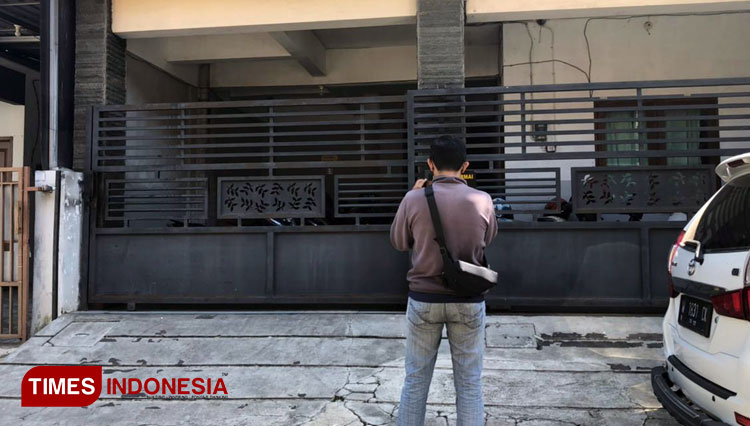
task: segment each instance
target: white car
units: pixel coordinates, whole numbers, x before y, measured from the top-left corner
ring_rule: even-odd
[[[671,415],[684,425],[750,425],[750,152],[723,161],[715,170],[726,184],[699,210],[682,231],[671,251],[668,266],[669,270],[671,299],[663,323],[664,345],[666,365],[652,370],[652,384],[655,395]]]

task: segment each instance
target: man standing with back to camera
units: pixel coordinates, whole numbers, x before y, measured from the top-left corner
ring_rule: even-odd
[[[484,410],[481,383],[484,343],[485,311],[484,295],[468,297],[460,296],[446,286],[442,279],[443,263],[424,190],[424,185],[432,185],[445,236],[447,248],[454,259],[481,265],[484,258],[484,250],[497,234],[497,224],[491,198],[487,193],[470,188],[460,176],[468,167],[465,144],[454,136],[439,136],[432,144],[428,165],[434,176],[433,180],[419,179],[403,199],[393,222],[390,235],[393,247],[400,251],[412,250],[412,268],[408,271],[409,295],[407,310],[406,375],[399,407],[398,426],[424,426],[427,397],[441,339],[443,326],[447,327],[453,366],[458,426],[484,425]]]

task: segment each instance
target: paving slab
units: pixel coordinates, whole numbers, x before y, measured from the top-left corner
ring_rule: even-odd
[[[405,323],[403,313],[345,312],[291,312],[150,312],[144,313],[106,312],[73,313],[62,316],[0,362],[0,424],[38,425],[137,424],[204,425],[208,424],[277,425],[394,425],[403,377]],[[663,362],[660,317],[557,315],[489,315],[488,319],[483,382],[488,425],[629,425],[673,426],[677,424],[660,408],[651,391],[649,369]],[[102,365],[105,379],[196,377],[223,378],[230,395],[225,399],[158,400],[143,394],[125,397],[107,395],[88,408],[20,408],[20,380],[30,367],[47,364]],[[456,424],[450,352],[447,340],[442,340],[428,402],[427,425],[452,425]]]
[[[53,336],[72,321],[110,321],[116,323],[109,335],[143,337],[178,336],[363,336],[403,338],[405,331],[402,313],[338,312],[300,312],[213,313],[201,312],[186,313],[164,312],[131,313],[113,312],[77,312],[64,315],[40,331],[36,336]],[[487,324],[533,324],[538,334],[548,340],[582,338],[626,339],[631,338],[655,337],[661,334],[661,317],[656,316],[592,315],[558,315],[550,316],[528,315],[488,315]]]
[[[71,322],[58,333],[49,340],[49,344],[56,347],[90,347],[95,345],[109,333],[113,326],[113,322]]]
[[[12,353],[20,347],[22,343],[17,339],[10,339],[6,341],[0,341],[0,360],[6,357]]]
[[[276,426],[319,425],[323,426],[342,425],[395,425],[398,409],[394,404],[339,401],[325,401],[299,399],[278,401],[259,400],[195,401],[144,400],[100,401],[87,408],[21,408],[18,401],[0,399],[0,424],[11,424],[21,426],[44,426],[49,425],[68,426],[107,425],[117,426],[132,425],[179,425]],[[664,410],[623,409],[607,410],[543,408],[486,407],[486,426],[679,426]],[[450,406],[428,405],[425,425],[456,426],[455,410]]]
[[[325,401],[305,400],[300,399],[277,401],[181,401],[147,400],[98,401],[91,406],[83,408],[59,407],[21,408],[19,400],[0,400],[0,425],[34,426],[54,425],[61,426],[112,425],[187,425],[268,426],[279,426],[302,425],[317,417],[319,413],[326,405]]]
[[[96,345],[89,347],[56,346],[46,337],[34,337],[4,360],[5,364],[63,364],[119,366],[150,366],[263,365],[267,366],[282,365],[332,366],[353,367],[403,366],[405,339],[290,337],[278,337],[218,338],[178,338],[104,337]],[[541,350],[524,348],[485,348],[485,369],[564,371],[646,371],[663,362],[662,348],[650,348],[644,342],[635,342],[633,346],[619,347],[589,347],[553,345],[545,347]],[[439,350],[437,368],[451,368],[450,348],[444,339]]]
[[[204,337],[190,338],[164,337],[142,338],[138,337],[114,338],[105,337],[92,347],[58,347],[44,337],[33,337],[27,343],[5,359],[7,363],[21,362],[35,364],[51,363],[60,364],[144,365],[166,366],[175,365],[290,365],[294,364],[311,365],[377,366],[402,358],[404,353],[404,340],[336,337],[256,337],[234,338]]]
[[[103,380],[153,377],[159,380],[163,378],[211,378],[214,383],[219,378],[223,379],[230,399],[284,399],[300,397],[329,400],[336,396],[361,401],[398,402],[404,375],[402,368],[386,368],[377,370],[355,369],[353,378],[351,369],[334,367],[218,367],[197,368],[187,367],[165,368],[149,367],[135,368],[104,368]],[[538,405],[565,407],[632,408],[658,408],[658,404],[650,391],[650,380],[647,375],[598,373],[584,374],[567,372],[487,371],[483,376],[485,402],[488,406],[495,405],[523,406]],[[456,401],[451,370],[437,370],[434,375],[428,402],[438,404],[450,404]],[[0,397],[11,398],[20,394],[21,379],[30,366],[0,366],[0,373],[5,379],[0,384]],[[357,383],[369,375],[377,379],[375,384]],[[114,396],[101,396],[106,400]],[[139,397],[151,398],[144,394]]]
[[[537,333],[543,338],[549,341],[589,339],[626,340],[660,340],[662,332],[662,316],[597,315],[550,315],[548,316],[527,316],[528,322],[534,323]]]
[[[486,409],[487,415],[486,426],[568,426],[572,425],[583,426],[655,426],[678,425],[664,410],[635,410],[631,409],[615,410],[566,409],[541,407],[528,408],[490,407]],[[455,425],[455,415],[448,416],[448,425]]]
[[[486,346],[493,348],[535,348],[542,343],[541,339],[537,339],[535,327],[534,323],[500,323],[492,322],[487,325],[486,330]]]

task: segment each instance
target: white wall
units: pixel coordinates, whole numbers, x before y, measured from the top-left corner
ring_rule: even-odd
[[[506,0],[466,0],[466,7],[467,22],[472,23],[545,19],[551,19],[610,16],[673,14],[693,13],[697,12],[710,13],[747,10],[750,8],[750,2],[743,0],[540,0],[528,1]]]
[[[12,163],[13,167],[20,167],[23,165],[24,115],[24,105],[14,105],[0,101],[0,137],[5,137],[9,136],[13,138],[13,158]]]
[[[709,78],[747,76],[750,69],[750,52],[745,45],[750,38],[750,13],[737,13],[715,16],[659,16],[610,19],[606,18],[555,20],[547,21],[542,30],[534,21],[526,25],[519,23],[504,24],[504,49],[505,81],[508,85],[529,84],[529,66],[508,66],[528,62],[530,47],[533,61],[557,59],[566,61],[588,72],[589,63],[586,36],[589,42],[591,55],[591,80],[595,82],[674,79]],[[552,63],[532,65],[535,84],[579,82],[586,81],[586,76],[574,68],[561,63]]]

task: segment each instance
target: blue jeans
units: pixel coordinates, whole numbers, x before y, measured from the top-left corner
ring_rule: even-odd
[[[454,383],[456,394],[457,426],[475,426],[484,424],[484,409],[481,384],[481,376],[483,361],[485,321],[485,303],[432,303],[420,302],[409,298],[407,310],[406,376],[399,407],[398,426],[424,426],[427,398],[443,330],[443,325],[447,325],[447,334],[450,345],[452,359]]]

